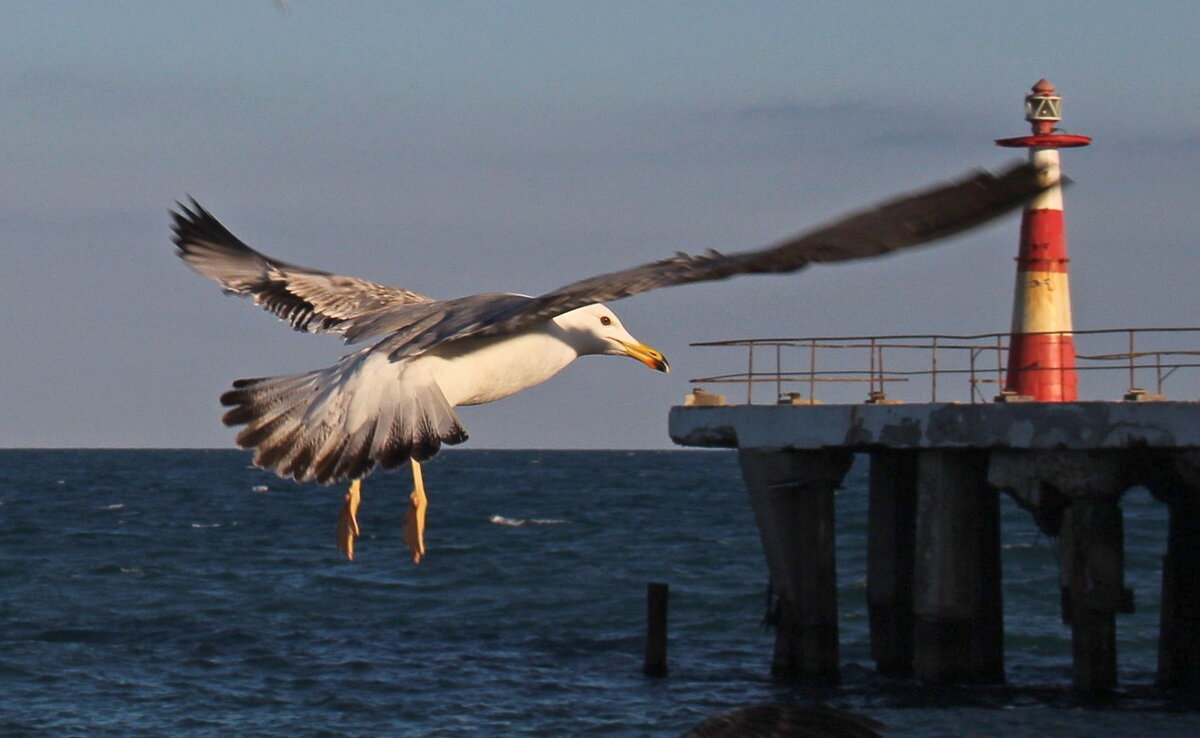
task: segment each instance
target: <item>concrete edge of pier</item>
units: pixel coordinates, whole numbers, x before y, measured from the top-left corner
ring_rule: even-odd
[[[893,404],[675,406],[669,412],[669,434],[676,444],[697,447],[756,449],[780,448],[803,449],[840,448],[862,452],[877,448],[906,449],[961,447],[967,448],[1056,449],[1179,448],[1200,448],[1200,401],[1118,402],[1084,402],[967,404],[947,403]]]

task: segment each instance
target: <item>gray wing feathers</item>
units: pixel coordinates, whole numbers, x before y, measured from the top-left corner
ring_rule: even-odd
[[[387,336],[379,345],[389,351],[389,358],[395,361],[416,356],[444,342],[474,335],[496,322],[517,314],[532,301],[531,297],[506,293],[485,293],[447,300],[382,309],[355,322],[354,327],[345,334],[348,342],[374,336]]]
[[[1021,163],[996,176],[982,171],[968,178],[905,196],[844,218],[825,227],[793,237],[769,248],[726,255],[715,251],[697,255],[682,254],[648,264],[579,281],[532,299],[522,310],[479,331],[483,335],[507,333],[591,303],[610,301],[665,287],[705,281],[721,280],[740,274],[794,272],[812,263],[841,261],[871,257],[931,242],[964,231],[1011,211],[1048,187],[1034,167]]]
[[[227,292],[252,297],[256,303],[289,323],[296,330],[317,333],[348,333],[359,317],[381,309],[406,304],[430,302],[430,298],[411,291],[289,264],[262,254],[243,243],[194,200],[187,206],[177,203],[177,210],[172,213],[174,236],[178,256],[197,272],[217,282]]]

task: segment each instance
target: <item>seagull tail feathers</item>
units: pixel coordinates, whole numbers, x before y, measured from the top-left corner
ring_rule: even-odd
[[[329,484],[364,477],[377,466],[396,468],[411,460],[424,461],[436,455],[443,444],[457,444],[467,440],[467,433],[438,386],[432,382],[396,382],[397,364],[368,348],[344,358],[332,367],[300,374],[238,380],[219,400],[228,408],[222,421],[229,426],[245,425],[235,439],[240,447],[255,450],[254,464],[286,478]]]

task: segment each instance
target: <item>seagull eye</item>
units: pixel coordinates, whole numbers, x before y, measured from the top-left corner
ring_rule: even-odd
[[[603,326],[608,326],[612,324],[612,319],[608,316],[601,316],[600,321]]]

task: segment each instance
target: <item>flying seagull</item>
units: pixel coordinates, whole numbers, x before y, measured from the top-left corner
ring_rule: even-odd
[[[326,368],[298,374],[238,380],[221,397],[225,425],[244,426],[235,439],[241,447],[255,450],[254,463],[285,478],[329,484],[350,480],[338,528],[338,548],[352,560],[362,479],[376,467],[411,466],[414,488],[402,535],[418,563],[425,554],[423,538],[426,503],[420,464],[436,455],[442,444],[461,444],[468,435],[453,408],[496,401],[546,381],[583,354],[629,356],[660,372],[669,371],[664,355],[629,334],[606,302],[669,286],[724,279],[741,274],[794,272],[812,263],[844,261],[880,255],[956,234],[1011,211],[1051,184],[1043,173],[1023,163],[996,175],[981,172],[864,210],[764,249],[733,253],[684,254],[579,281],[535,297],[493,292],[440,301],[409,290],[289,264],[255,251],[236,237],[193,199],[172,212],[176,254],[197,272],[217,282],[228,293],[248,296],[300,332],[340,334],[348,344],[371,342]]]

